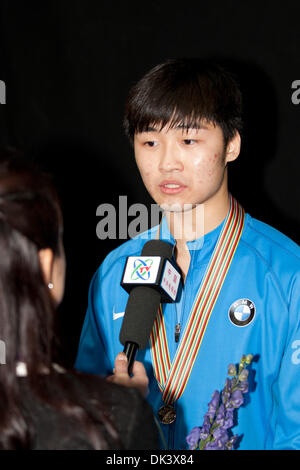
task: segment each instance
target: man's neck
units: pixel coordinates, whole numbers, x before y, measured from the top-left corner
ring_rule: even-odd
[[[200,204],[190,209],[183,212],[165,212],[166,218],[170,232],[176,241],[176,244],[178,248],[185,245],[187,241],[191,241],[199,238],[210,232],[220,225],[225,218],[228,212],[230,204],[228,191],[217,192],[218,193],[203,204]]]
[[[165,212],[166,219],[171,233],[176,241],[175,254],[177,264],[181,270],[183,283],[189,270],[190,258],[190,254],[186,242],[194,240],[201,237],[210,232],[220,225],[227,215],[230,206],[228,190],[226,186],[213,197],[208,200],[204,204],[198,205],[185,213],[181,212]]]

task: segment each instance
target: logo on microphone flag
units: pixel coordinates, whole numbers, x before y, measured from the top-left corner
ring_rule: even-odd
[[[131,274],[131,280],[148,280],[150,277],[150,269],[153,263],[153,259],[149,258],[145,260],[138,258],[136,260],[135,258],[133,265],[134,269]]]
[[[128,257],[123,279],[123,283],[128,284],[155,284],[157,278],[161,260],[160,256],[132,256]]]

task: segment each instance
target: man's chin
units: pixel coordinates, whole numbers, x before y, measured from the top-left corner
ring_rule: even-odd
[[[175,203],[169,204],[165,203],[159,204],[160,208],[165,212],[175,213],[188,212],[196,208],[198,204],[194,204],[190,203],[189,204],[185,203],[186,204],[181,203],[177,202],[179,203]]]

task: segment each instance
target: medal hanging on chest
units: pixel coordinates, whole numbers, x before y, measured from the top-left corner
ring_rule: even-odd
[[[205,332],[207,325],[240,239],[244,224],[245,211],[231,195],[229,210],[208,266],[195,299],[175,355],[172,365],[170,359],[165,326],[161,306],[156,317],[150,338],[151,354],[154,372],[165,405],[160,408],[158,415],[163,424],[169,424],[176,419],[176,413],[172,403],[179,399],[185,389]]]
[[[176,418],[176,412],[173,406],[171,405],[164,405],[159,409],[158,413],[158,417],[161,423],[164,424],[170,424],[174,422]]]

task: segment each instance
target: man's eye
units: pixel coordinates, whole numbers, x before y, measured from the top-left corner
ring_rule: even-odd
[[[157,142],[153,141],[147,141],[143,144],[146,146],[153,147],[157,145]]]
[[[184,139],[183,141],[185,145],[192,145],[196,143],[197,141],[194,139]]]

